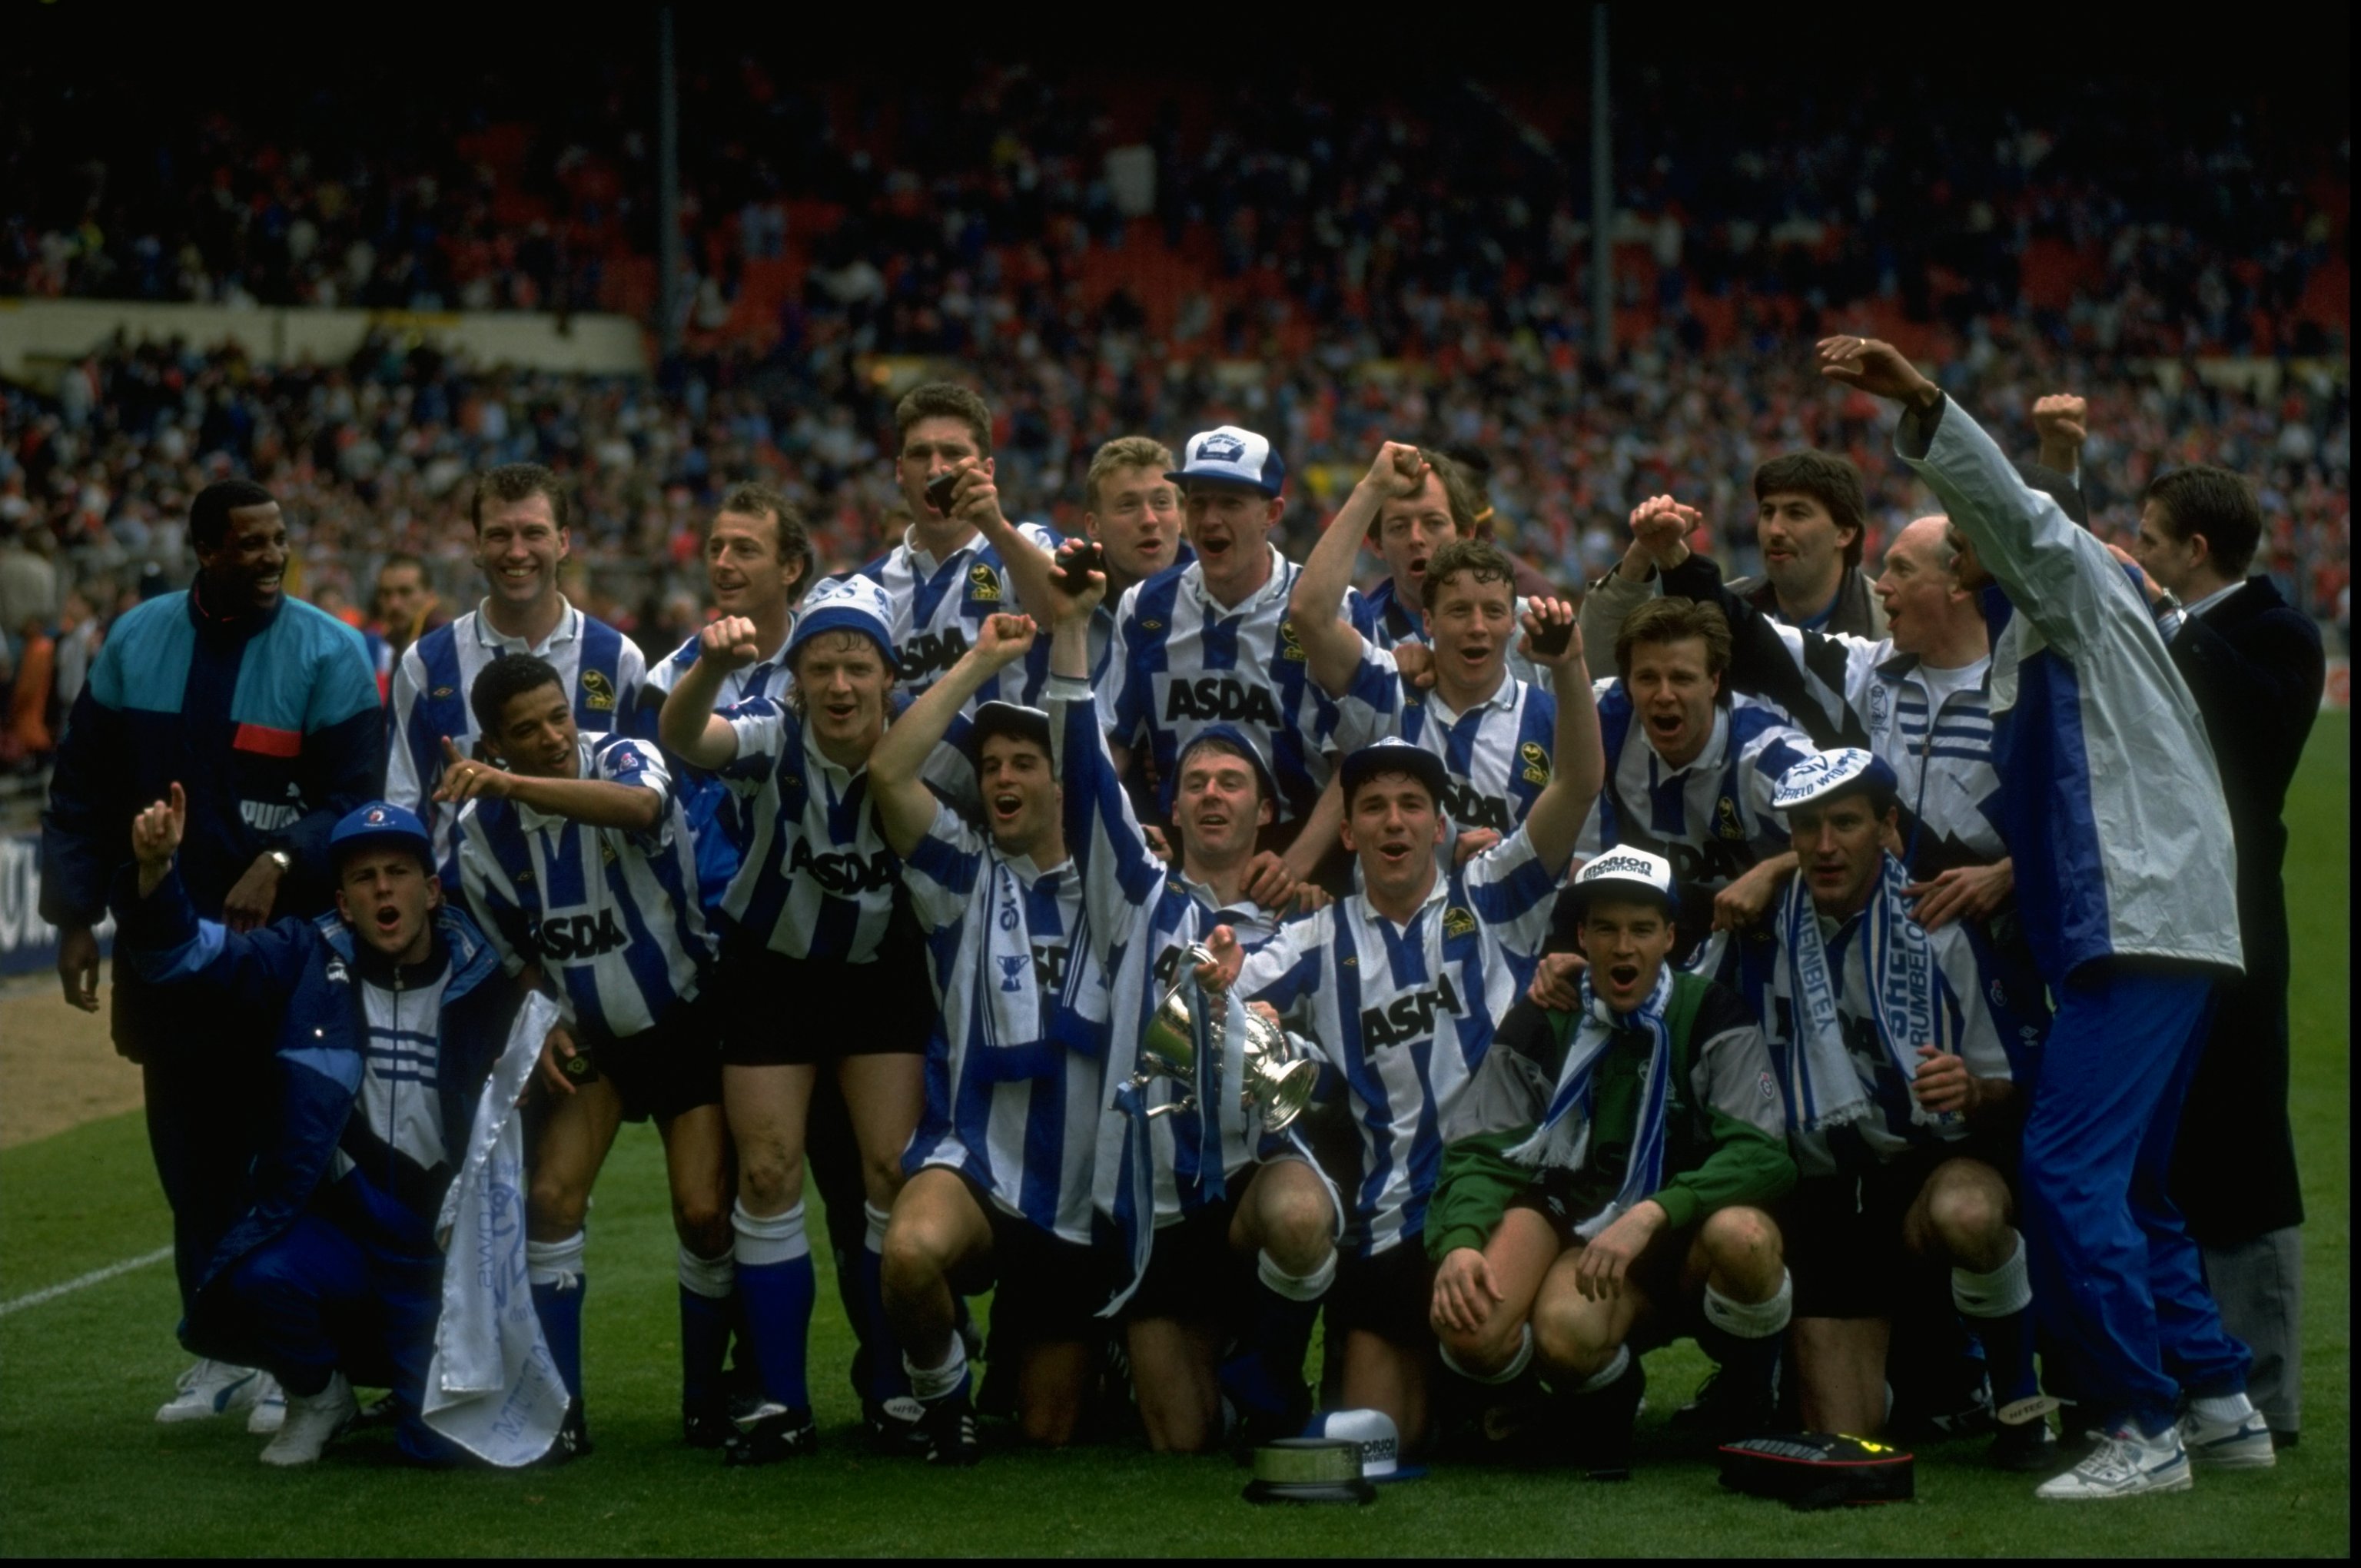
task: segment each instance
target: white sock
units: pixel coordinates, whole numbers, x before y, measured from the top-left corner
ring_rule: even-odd
[[[891,1212],[872,1203],[863,1202],[864,1224],[864,1250],[882,1255],[884,1238]]]
[[[1488,1374],[1472,1372],[1456,1359],[1447,1345],[1439,1345],[1441,1358],[1448,1369],[1461,1376],[1480,1385],[1496,1386],[1511,1382],[1523,1374],[1532,1362],[1534,1351],[1531,1328],[1528,1324],[1521,1327],[1519,1345],[1507,1364],[1497,1371]]]
[[[2012,1316],[2031,1305],[2032,1298],[2025,1244],[2019,1235],[2011,1256],[1998,1267],[1982,1275],[1955,1266],[1951,1272],[1952,1299],[1959,1311],[1969,1317],[1990,1319]]]
[[[964,1343],[960,1334],[952,1332],[949,1358],[939,1367],[921,1368],[905,1353],[903,1363],[910,1381],[913,1396],[923,1401],[932,1401],[954,1393],[966,1372],[967,1361]]]
[[[526,1248],[529,1283],[534,1285],[554,1285],[564,1290],[577,1287],[584,1272],[587,1248],[587,1231],[578,1230],[570,1236],[556,1242],[536,1242],[528,1240]]]
[[[1704,1291],[1704,1311],[1709,1321],[1735,1337],[1744,1339],[1764,1339],[1782,1332],[1788,1327],[1792,1311],[1792,1278],[1783,1267],[1781,1284],[1772,1298],[1761,1303],[1735,1302],[1708,1285]]]
[[[1576,1389],[1576,1396],[1598,1392],[1611,1386],[1623,1376],[1631,1364],[1631,1355],[1627,1345],[1619,1345],[1614,1355],[1605,1366],[1582,1382]]]
[[[677,1275],[680,1285],[694,1294],[710,1299],[727,1299],[734,1290],[735,1279],[734,1254],[728,1250],[713,1258],[699,1257],[684,1244],[677,1248]]]
[[[733,1254],[737,1266],[756,1266],[790,1262],[807,1255],[809,1250],[805,1230],[805,1208],[800,1201],[780,1215],[753,1216],[744,1209],[741,1201],[734,1206],[731,1223],[736,1236]]]
[[[2207,1421],[2219,1424],[2240,1424],[2255,1413],[2255,1409],[2245,1390],[2228,1396],[2194,1398],[2191,1402],[2191,1412]]]
[[[1310,1274],[1301,1276],[1291,1275],[1283,1270],[1268,1250],[1257,1251],[1257,1277],[1263,1284],[1283,1299],[1299,1301],[1317,1300],[1325,1293],[1334,1279],[1337,1265],[1337,1255],[1333,1247]]]

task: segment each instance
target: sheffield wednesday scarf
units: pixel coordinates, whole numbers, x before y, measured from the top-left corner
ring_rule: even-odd
[[[1839,1013],[1840,981],[1833,974],[1814,903],[1800,874],[1790,882],[1781,921],[1784,987],[1792,1003],[1795,1039],[1789,1043],[1785,1066],[1788,1114],[1795,1129],[1817,1133],[1874,1115],[1877,1106],[1847,1050]],[[1920,1045],[1945,1045],[1938,1033],[1935,960],[1928,936],[1910,916],[1904,889],[1908,878],[1900,860],[1887,853],[1855,935],[1867,969],[1869,1001],[1876,1034],[1905,1084],[1916,1079]],[[1913,1098],[1910,1121],[1935,1130],[1957,1126],[1958,1113],[1928,1112]]]
[[[1537,1168],[1581,1169],[1589,1153],[1591,1080],[1596,1065],[1620,1031],[1644,1030],[1651,1039],[1651,1054],[1624,1179],[1614,1199],[1576,1230],[1587,1240],[1661,1187],[1667,1135],[1665,1123],[1672,1056],[1666,1013],[1674,991],[1674,971],[1669,963],[1661,969],[1657,983],[1637,1011],[1620,1015],[1596,996],[1587,969],[1580,981],[1580,1017],[1546,1112],[1534,1132],[1506,1153],[1509,1159]]]

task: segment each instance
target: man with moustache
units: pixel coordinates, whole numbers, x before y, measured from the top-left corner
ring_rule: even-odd
[[[291,547],[280,505],[262,487],[233,479],[205,488],[192,505],[188,531],[200,567],[191,589],[150,598],[115,621],[71,712],[43,818],[40,915],[60,930],[59,974],[71,1006],[99,1011],[97,924],[105,917],[109,881],[127,852],[132,818],[179,781],[189,801],[181,879],[196,912],[245,933],[283,914],[312,915],[325,907],[333,884],[327,839],[338,820],[375,795],[384,759],[383,718],[366,651],[354,629],[281,591]],[[112,1035],[119,1053],[141,1064],[151,1152],[174,1217],[174,1250],[185,1311],[207,1257],[234,1216],[241,1176],[254,1153],[256,1076],[223,1048],[237,1031],[217,1014],[193,1015],[118,962],[112,990]],[[207,1359],[183,1374],[181,1392],[158,1412],[161,1421],[194,1420],[252,1405],[254,1430],[269,1430],[284,1409],[262,1376]]]
[[[470,507],[478,562],[489,591],[476,609],[422,636],[401,656],[392,681],[385,796],[430,822],[438,868],[450,865],[456,806],[434,800],[445,762],[445,740],[474,757],[478,732],[468,697],[475,677],[487,663],[507,652],[525,652],[546,660],[561,673],[582,730],[607,732],[625,727],[636,712],[646,671],[642,652],[620,632],[572,606],[558,589],[557,573],[569,550],[569,505],[563,482],[545,466],[518,463],[491,469],[478,481]]]

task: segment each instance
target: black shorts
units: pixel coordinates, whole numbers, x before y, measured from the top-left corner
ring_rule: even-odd
[[[1252,1255],[1233,1251],[1228,1241],[1248,1170],[1240,1171],[1238,1184],[1224,1202],[1204,1208],[1157,1231],[1141,1283],[1125,1308],[1124,1320],[1174,1319],[1224,1325],[1242,1315],[1250,1298],[1255,1266]]]
[[[1675,1230],[1660,1230],[1634,1261],[1626,1277],[1642,1293],[1658,1319],[1678,1327],[1695,1316],[1681,1289],[1682,1277],[1703,1224]],[[1551,1180],[1548,1175],[1569,1175],[1553,1171],[1509,1201],[1507,1208],[1532,1210],[1549,1223],[1563,1252],[1581,1243],[1576,1229],[1600,1209],[1596,1201],[1579,1204],[1570,1201],[1570,1180]]]
[[[991,1318],[993,1350],[1004,1355],[1020,1344],[1091,1340],[1104,1332],[1107,1325],[1096,1316],[1108,1300],[1116,1284],[1114,1255],[1059,1236],[1002,1209],[971,1180],[968,1188],[988,1217],[993,1237],[992,1270],[995,1285]]]
[[[873,959],[866,963],[792,958],[749,943],[724,950],[715,983],[721,1003],[721,1061],[739,1066],[812,1065],[860,1055],[925,1053],[938,1016],[935,994],[919,938],[896,924]]]
[[[1795,1316],[1839,1319],[1892,1318],[1902,1305],[1916,1299],[1911,1281],[1939,1266],[1909,1252],[1905,1244],[1905,1220],[1934,1171],[1951,1159],[1966,1157],[1994,1163],[1979,1141],[1914,1150],[1861,1175],[1815,1176],[1801,1180],[1777,1208],[1793,1286]]]
[[[1373,1256],[1340,1255],[1334,1282],[1325,1299],[1325,1320],[1329,1334],[1339,1339],[1355,1330],[1369,1332],[1403,1348],[1420,1349],[1435,1342],[1431,1324],[1434,1271],[1421,1236],[1412,1236]]]
[[[701,998],[676,1005],[654,1028],[624,1038],[593,1042],[589,1048],[599,1075],[612,1083],[622,1103],[623,1120],[666,1122],[685,1112],[720,1102],[720,1056],[713,1027],[713,1011]]]

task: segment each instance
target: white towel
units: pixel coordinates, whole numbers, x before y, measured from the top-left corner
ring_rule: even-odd
[[[555,1438],[565,1417],[568,1397],[544,1339],[531,1294],[525,1256],[527,1190],[522,1123],[515,1107],[558,1014],[554,1002],[536,992],[522,1009],[480,1097],[467,1157],[446,1196],[436,1230],[446,1254],[442,1306],[423,1400],[423,1417],[429,1428],[495,1466],[517,1468],[543,1456]]]

